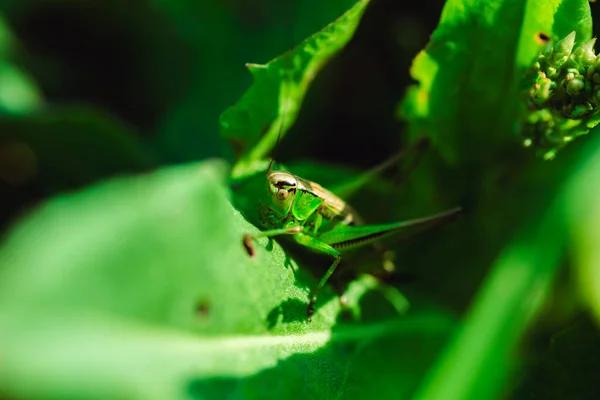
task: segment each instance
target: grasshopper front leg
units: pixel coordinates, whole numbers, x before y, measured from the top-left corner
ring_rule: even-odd
[[[296,234],[303,231],[303,227],[298,225],[279,229],[275,229],[261,232],[257,235],[244,234],[242,241],[244,247],[249,255],[252,257],[255,255],[254,248],[252,242],[262,237],[272,237],[276,236]]]

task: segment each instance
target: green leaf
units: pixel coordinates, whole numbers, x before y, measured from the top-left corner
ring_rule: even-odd
[[[311,83],[323,66],[351,39],[370,0],[359,0],[353,7],[337,20],[304,41],[292,50],[262,65],[254,64],[246,64],[253,76],[254,82],[236,105],[226,110],[221,117],[221,135],[237,145],[239,159],[233,171],[233,176],[237,177],[246,174],[253,162],[263,159],[275,144],[279,132],[282,138],[296,118],[305,95]]]
[[[368,393],[387,399],[412,391],[452,327],[452,320],[440,313],[423,312],[406,317],[392,317],[396,312],[373,292],[365,279],[354,282],[347,293],[351,304],[361,304],[362,323],[353,322],[340,313],[340,304],[329,287],[324,291],[312,323],[305,322],[309,291],[316,279],[287,256],[276,243],[262,240],[255,244],[255,257],[248,256],[242,244],[242,234],[258,232],[229,203],[229,194],[223,183],[228,172],[222,160],[162,169],[150,174],[117,178],[49,201],[13,230],[0,249],[0,391],[10,397],[45,399],[67,398],[90,399],[122,398],[157,399],[221,398],[235,395],[247,398],[329,398],[333,395],[361,399]]]
[[[538,39],[538,34],[543,33],[555,40],[561,39],[575,30],[577,42],[583,43],[592,37],[592,19],[588,1],[575,1],[553,0],[549,1],[537,0],[527,2],[524,14],[524,23],[521,31],[517,53],[516,64],[521,70],[530,67],[535,56],[539,53],[541,44]]]
[[[519,204],[528,208],[527,218],[521,222],[521,228],[497,258],[490,272],[470,306],[463,325],[430,372],[416,399],[468,399],[497,398],[506,388],[507,379],[525,359],[515,357],[521,353],[515,352],[526,332],[536,320],[545,301],[549,299],[553,283],[569,249],[577,264],[581,293],[599,319],[600,309],[597,266],[599,262],[597,247],[599,236],[598,224],[597,189],[589,183],[598,179],[598,152],[600,148],[600,136],[590,135],[587,140],[569,149],[555,162],[544,164],[554,183],[549,190],[543,191],[543,199],[539,194],[533,208],[525,195],[519,199]],[[563,174],[551,171],[560,166]]]
[[[14,61],[17,44],[9,25],[0,13],[0,114],[25,114],[37,110],[42,103],[42,96],[36,84],[31,77],[26,74]]]
[[[511,372],[509,362],[519,363],[523,359],[508,358],[530,321],[530,316],[509,315],[531,298],[527,289],[538,281],[545,288],[554,273],[536,264],[537,252],[552,251],[557,242],[549,233],[539,234],[537,228],[562,188],[562,180],[571,166],[576,164],[576,147],[550,163],[539,160],[520,144],[513,130],[516,120],[516,83],[518,78],[517,42],[539,28],[534,21],[534,4],[539,5],[538,16],[553,15],[552,20],[559,18],[538,2],[528,2],[525,15],[522,2],[462,2],[450,1],[430,45],[417,58],[412,70],[423,80],[408,95],[403,107],[409,118],[411,134],[431,135],[436,146],[435,151],[428,154],[412,176],[402,198],[402,211],[425,212],[440,203],[464,207],[464,216],[442,233],[433,233],[415,239],[411,248],[400,249],[398,256],[450,306],[460,310],[471,310],[462,334],[446,352],[421,393],[424,399],[429,394],[443,395],[445,389],[456,398],[484,393],[495,392],[499,385],[507,384],[506,374]],[[511,270],[501,255],[513,254],[523,266],[524,281],[508,288],[505,294],[495,290],[503,287],[497,271]],[[532,244],[522,231],[527,226],[531,227],[531,235],[541,242]],[[451,364],[461,367],[443,379]],[[486,376],[472,374],[472,370],[490,374]],[[530,58],[536,55],[532,45]],[[530,23],[537,28],[528,31]],[[469,372],[462,366],[473,366]],[[566,9],[561,5],[556,12]]]
[[[590,185],[595,179],[599,179],[600,166],[598,157],[600,145],[594,146],[598,140],[595,136],[593,141],[588,141],[589,150],[586,158],[582,159],[582,167],[577,177],[572,183],[567,206],[569,217],[570,227],[573,233],[573,244],[575,251],[577,278],[580,294],[582,298],[591,309],[597,321],[600,321],[600,270],[599,266],[600,260],[600,255],[597,244],[600,239],[600,208],[597,200],[599,193],[596,185]],[[590,136],[599,134],[596,128],[591,131]]]
[[[191,58],[194,74],[186,83],[189,88],[184,98],[174,105],[163,121],[158,139],[160,148],[165,150],[176,160],[195,160],[219,154],[233,157],[231,149],[219,136],[219,116],[223,110],[236,102],[252,81],[244,65],[249,62],[262,63],[285,51],[308,36],[321,29],[355,4],[357,0],[330,0],[326,2],[318,0],[286,1],[273,0],[259,1],[236,0],[228,3],[225,8],[222,3],[191,0],[162,1],[154,0],[152,5],[172,21],[178,36],[194,49],[185,55]],[[218,149],[217,143],[221,143],[222,148]],[[276,116],[274,110],[271,120]]]
[[[402,115],[410,121],[412,135],[423,134],[431,136],[447,163],[454,164],[467,160],[477,162],[487,158],[486,152],[475,149],[497,149],[515,143],[518,139],[513,133],[519,99],[517,90],[523,69],[532,63],[542,44],[536,42],[537,32],[544,32],[556,38],[576,29],[583,37],[589,37],[591,30],[591,18],[588,0],[560,1],[537,1],[507,0],[492,2],[481,0],[448,0],[445,5],[440,22],[433,34],[429,45],[415,58],[410,74],[420,83],[410,89],[401,108]]]
[[[441,355],[414,399],[431,399],[458,400],[498,398],[515,361],[511,356],[513,350],[541,307],[549,292],[554,277],[562,259],[566,236],[559,204],[546,211],[542,223],[527,225],[498,258],[486,280],[475,298],[463,324],[454,339]]]
[[[477,276],[472,271],[483,270],[490,256],[495,258],[491,271],[469,306],[463,326],[442,354],[417,394],[416,399],[467,399],[498,398],[519,361],[511,355],[550,292],[551,284],[562,259],[567,237],[564,220],[564,201],[555,199],[561,188],[562,167],[570,166],[568,158],[553,164],[540,164],[518,151],[518,139],[513,133],[518,101],[518,85],[522,72],[533,60],[540,46],[534,39],[540,30],[552,36],[577,28],[576,23],[588,22],[579,29],[582,35],[589,34],[589,5],[583,1],[566,3],[507,1],[491,2],[475,1],[447,1],[440,23],[427,47],[415,60],[411,73],[420,82],[407,95],[402,111],[409,120],[412,135],[422,134],[431,136],[441,157],[429,162],[428,168],[414,181],[433,182],[437,193],[459,193],[466,210],[465,229],[473,233],[459,232],[457,242],[449,241],[438,247],[427,246],[427,252],[446,254],[458,267],[461,258],[466,262],[465,273]],[[459,293],[464,293],[467,280],[461,279],[453,283]],[[574,16],[569,27],[564,16]],[[515,236],[515,224],[522,226]],[[432,258],[425,256],[424,264]],[[464,249],[452,252],[450,248]]]

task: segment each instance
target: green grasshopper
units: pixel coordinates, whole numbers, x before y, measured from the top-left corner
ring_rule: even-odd
[[[270,238],[283,235],[290,235],[298,244],[315,252],[324,254],[333,258],[333,262],[315,287],[310,293],[307,314],[309,323],[315,311],[315,306],[318,295],[336,269],[341,260],[343,251],[372,244],[397,233],[406,228],[452,217],[462,210],[455,208],[433,215],[421,218],[387,224],[371,225],[364,225],[355,211],[341,198],[316,183],[282,170],[273,170],[273,160],[271,160],[266,175],[266,192],[259,204],[259,209],[262,227],[267,230],[253,236],[244,234],[243,243],[249,254],[253,255],[252,241],[262,237]],[[377,168],[382,169],[388,162]]]

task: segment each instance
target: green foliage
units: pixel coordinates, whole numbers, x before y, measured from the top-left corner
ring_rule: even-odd
[[[443,163],[451,172],[440,173],[439,169],[422,172],[423,181],[436,182],[436,194],[449,190],[446,182],[464,182],[449,191],[456,193],[478,193],[468,200],[473,207],[465,222],[471,234],[455,240],[454,248],[470,248],[470,255],[451,254],[475,269],[474,260],[494,259],[491,271],[480,288],[461,328],[431,371],[417,395],[418,399],[467,399],[496,398],[503,390],[503,383],[514,368],[512,353],[548,297],[568,239],[565,210],[570,207],[570,199],[557,195],[570,185],[560,183],[571,172],[574,177],[584,166],[575,160],[589,156],[577,149],[552,165],[540,162],[515,150],[520,138],[513,129],[520,105],[519,88],[524,71],[531,66],[542,45],[536,42],[536,34],[543,31],[552,37],[563,35],[571,29],[577,29],[584,39],[590,36],[591,22],[587,2],[568,2],[552,4],[548,2],[496,2],[493,7],[477,2],[447,2],[440,23],[426,49],[418,55],[411,71],[420,84],[410,90],[402,106],[403,115],[411,121],[411,133],[432,136]],[[504,183],[500,192],[484,187],[473,190],[472,183],[500,182],[499,175]],[[502,224],[498,218],[508,219],[513,223],[523,221],[520,229]],[[444,251],[451,253],[446,245],[442,250],[428,248],[429,252]],[[501,248],[492,249],[493,243],[502,243]],[[571,196],[580,197],[580,191],[572,191]],[[515,29],[522,24],[526,29]]]
[[[359,95],[375,81],[368,74],[342,75],[350,65],[336,65],[344,54],[357,54],[375,63],[374,52],[364,56],[355,46],[370,32],[369,14],[383,18],[392,2],[359,0],[280,2],[142,1],[129,14],[115,3],[92,6],[105,17],[129,18],[136,38],[128,49],[153,49],[144,57],[136,57],[139,104],[162,104],[160,115],[138,124],[128,113],[100,110],[94,104],[66,105],[56,87],[75,85],[79,69],[73,64],[73,81],[59,79],[62,63],[43,52],[28,59],[31,43],[23,23],[28,10],[49,11],[42,0],[30,3],[11,1],[2,6],[9,24],[0,26],[0,195],[11,204],[2,208],[1,221],[12,225],[4,233],[0,250],[0,398],[45,399],[399,398],[403,399],[594,398],[598,369],[600,307],[597,186],[600,139],[594,132],[566,146],[552,162],[544,161],[523,147],[518,128],[523,107],[523,78],[543,49],[539,33],[554,39],[574,31],[582,42],[592,37],[590,6],[584,0],[448,0],[428,45],[416,56],[410,73],[417,83],[410,87],[399,108],[408,132],[393,143],[430,138],[433,145],[408,177],[391,168],[389,175],[404,183],[399,190],[385,174],[362,181],[363,153],[352,153],[356,166],[335,164],[332,160],[282,159],[275,145],[280,132],[282,148],[296,140],[311,144],[311,131],[294,136],[293,124],[309,118],[339,74]],[[291,171],[344,195],[363,185],[351,203],[368,222],[390,222],[431,214],[460,204],[465,215],[447,226],[385,246],[396,252],[399,272],[412,272],[412,282],[391,279],[385,283],[362,271],[379,273],[382,257],[368,249],[344,260],[338,277],[320,295],[312,322],[305,321],[309,293],[330,262],[275,240],[259,239],[249,255],[242,236],[259,233],[257,201],[263,196],[269,154]],[[377,120],[358,138],[341,129],[330,129],[335,147],[316,136],[332,158],[350,141],[376,142]],[[269,63],[248,65],[254,83],[242,64],[263,59]],[[190,59],[191,75],[177,74]],[[373,108],[392,111],[373,98]],[[394,58],[404,41],[396,37]],[[170,82],[183,90],[165,91]],[[245,29],[263,20],[262,29]]]
[[[5,114],[20,114],[35,111],[42,102],[41,95],[33,80],[17,65],[13,61],[16,51],[16,42],[9,27],[0,13],[0,113]]]
[[[359,324],[337,320],[340,302],[331,296],[310,325],[306,323],[307,282],[315,282],[293,262],[289,261],[279,246],[259,251],[254,259],[248,257],[241,244],[241,234],[255,231],[230,204],[224,184],[225,166],[220,160],[160,170],[151,174],[119,178],[73,194],[55,197],[15,230],[4,244],[1,257],[3,290],[0,294],[0,332],[4,349],[0,383],[5,391],[24,398],[190,398],[220,398],[240,392],[252,397],[288,398],[302,388],[326,398],[339,391],[355,397],[366,390],[385,395],[391,389],[405,391],[412,389],[452,326],[447,316],[431,313],[403,319],[373,321]],[[401,363],[412,374],[399,386],[386,365]],[[363,292],[358,281],[349,292],[351,304],[359,301]],[[43,232],[49,236],[37,241],[36,252],[29,251],[32,241]],[[286,382],[289,378],[298,385],[264,385],[273,381]],[[376,372],[371,360],[385,361]],[[381,373],[384,379],[370,380],[367,376]],[[423,345],[418,349],[409,349],[416,339]],[[419,361],[402,358],[410,351]]]
[[[219,122],[219,116],[223,110],[232,105],[249,85],[251,76],[242,66],[249,63],[260,64],[287,50],[294,44],[320,30],[355,4],[357,0],[332,0],[325,2],[318,0],[289,1],[271,0],[252,1],[236,0],[221,3],[208,1],[186,0],[168,1],[152,0],[151,2],[175,23],[177,32],[189,43],[194,52],[192,56],[196,66],[187,84],[189,88],[184,98],[174,104],[173,109],[166,117],[158,136],[159,146],[168,149],[173,158],[188,160],[207,156],[209,148],[226,147],[215,143],[220,124],[221,135],[235,139],[240,125],[233,120],[230,128],[224,128]],[[233,142],[247,152],[263,132],[256,130],[268,128],[278,109],[274,102],[280,89],[278,85],[263,87],[255,91],[266,90],[267,101],[260,100],[261,105],[253,104],[246,128],[253,140]],[[348,32],[329,32],[339,37],[340,43],[325,40],[325,49],[321,48],[321,43],[307,43],[322,52],[320,57],[310,58],[302,55],[303,49],[296,53],[299,62],[312,62],[316,72],[329,52],[333,51],[351,37],[354,29],[352,24],[357,24],[362,10],[368,1],[362,1],[362,5],[357,6],[347,26]],[[305,91],[312,77],[296,75],[298,87],[294,84],[290,90]],[[261,71],[269,78],[278,80],[276,67]],[[231,150],[218,149],[220,155],[229,155]],[[199,140],[198,132],[202,132],[203,140]],[[210,147],[206,138],[211,134]],[[242,114],[235,118],[249,117]],[[304,69],[299,69],[300,74],[304,74]]]
[[[304,41],[295,48],[263,65],[246,64],[253,76],[254,83],[237,104],[224,112],[221,116],[222,135],[236,144],[238,160],[231,175],[235,177],[243,176],[253,169],[253,163],[262,160],[275,145],[278,137],[283,138],[286,132],[295,120],[305,95],[311,83],[325,63],[351,39],[369,0],[359,0],[356,5],[333,23]]]
[[[448,1],[445,6],[440,23],[426,49],[417,56],[411,70],[412,76],[419,81],[419,85],[412,88],[408,94],[402,109],[402,114],[413,122],[411,129],[415,135],[420,132],[434,139],[444,157],[452,163],[474,156],[466,153],[476,147],[500,147],[510,140],[518,105],[517,101],[506,101],[507,97],[515,99],[521,76],[526,68],[530,67],[534,58],[541,48],[536,33],[543,32],[552,37],[563,37],[572,30],[579,30],[581,38],[590,38],[591,22],[587,1],[501,1],[493,2],[473,0],[469,1]],[[569,18],[568,31],[561,19]]]

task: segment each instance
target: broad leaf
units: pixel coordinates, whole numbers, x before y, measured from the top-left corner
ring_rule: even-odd
[[[235,103],[250,84],[252,78],[244,66],[248,62],[263,63],[284,52],[314,33],[320,30],[355,4],[357,0],[330,0],[326,2],[319,0],[285,1],[277,0],[254,1],[236,0],[225,3],[212,1],[180,0],[170,1],[152,0],[152,6],[170,20],[177,37],[193,49],[182,56],[186,65],[190,65],[194,75],[183,80],[187,88],[185,95],[165,116],[158,137],[159,147],[176,161],[199,159],[220,154],[231,156],[231,149],[219,136],[219,116],[224,109]],[[269,98],[273,110],[277,99]],[[182,80],[181,76],[173,76],[174,81]],[[172,61],[181,64],[179,57]],[[277,115],[273,112],[271,120]]]
[[[328,287],[318,303],[318,310],[311,323],[306,322],[307,291],[317,282],[305,268],[299,268],[276,243],[262,240],[255,244],[255,257],[248,256],[242,244],[242,234],[257,232],[230,204],[224,182],[226,167],[220,160],[159,170],[153,173],[119,178],[52,199],[14,228],[0,249],[0,388],[9,397],[46,399],[63,398],[94,399],[119,398],[159,399],[220,398],[237,395],[247,398],[330,398],[333,394],[349,398],[363,398],[367,393],[388,399],[412,392],[452,327],[451,319],[439,313],[423,312],[400,318],[388,303],[373,292],[363,296],[371,285],[364,279],[354,282],[347,293],[354,311],[360,301],[360,317],[344,317],[337,297]]]
[[[292,50],[272,60],[265,65],[247,64],[254,80],[253,84],[236,105],[226,110],[221,116],[221,135],[236,144],[239,160],[234,168],[233,176],[238,177],[248,173],[254,162],[262,160],[275,145],[278,135],[283,137],[296,118],[305,95],[311,83],[322,67],[351,39],[370,0],[359,0],[356,5],[337,20],[304,41]]]

